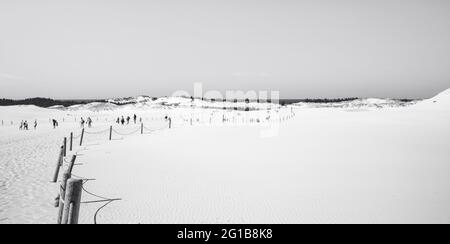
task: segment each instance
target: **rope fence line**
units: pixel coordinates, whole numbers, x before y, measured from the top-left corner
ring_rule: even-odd
[[[97,218],[102,209],[114,202],[122,200],[121,198],[110,198],[98,195],[87,190],[85,186],[88,182],[96,180],[72,174],[72,170],[75,165],[83,165],[81,164],[75,164],[76,157],[79,156],[79,152],[86,149],[86,147],[82,148],[85,135],[101,135],[109,133],[109,140],[112,141],[112,135],[129,136],[137,134],[147,134],[172,128],[172,118],[167,116],[161,120],[169,123],[163,127],[154,129],[146,127],[142,122],[140,127],[128,132],[122,132],[112,126],[108,129],[97,131],[89,131],[82,127],[82,133],[74,137],[72,132],[69,143],[71,152],[73,149],[73,139],[80,139],[78,151],[72,155],[72,161],[66,160],[67,154],[67,137],[64,138],[56,168],[53,182],[56,184],[60,168],[67,166],[67,170],[64,174],[60,182],[60,186],[59,195],[56,199],[55,206],[60,208],[58,215],[58,223],[65,224],[78,224],[79,209],[81,204],[105,203],[96,210],[93,218],[94,224],[97,224]],[[235,122],[238,121],[235,117],[231,118],[227,117],[223,114],[220,119],[223,123],[231,121]],[[81,201],[81,196],[82,192],[97,199],[86,201]],[[194,118],[186,119],[182,116],[180,120],[193,126]],[[295,113],[291,113],[289,116],[279,117],[279,121],[285,121],[295,116]],[[246,118],[253,123],[259,123],[264,120],[261,118]],[[208,123],[212,124],[212,117],[216,117],[212,113]],[[196,123],[202,123],[200,118],[195,118]],[[266,119],[268,120],[272,117],[270,116]],[[243,117],[241,121],[246,121]]]
[[[77,151],[72,156],[72,160],[67,160],[67,137],[65,137],[60,152],[54,176],[54,183],[58,182],[58,177],[60,169],[66,167],[67,169],[60,181],[59,194],[55,199],[55,207],[59,207],[57,222],[59,224],[78,224],[80,205],[85,204],[105,203],[96,210],[93,218],[94,224],[98,223],[98,216],[102,209],[114,202],[122,200],[121,198],[110,198],[98,195],[86,189],[85,185],[89,182],[95,180],[76,175],[72,173],[72,168],[76,165],[75,162],[80,150],[86,150],[86,147],[82,148],[83,144],[83,138],[86,135],[101,135],[109,132],[111,141],[112,132],[122,136],[127,136],[139,133],[143,134],[144,130],[153,131],[162,130],[167,128],[167,126],[152,130],[144,127],[143,122],[140,127],[130,132],[121,132],[115,129],[111,126],[109,129],[98,131],[89,131],[83,128],[81,134],[77,136],[73,136],[73,133],[70,133],[69,142],[71,152],[73,149],[73,140],[80,138],[80,143]],[[81,196],[82,192],[97,199],[86,201],[81,201]]]
[[[73,136],[73,139],[79,139],[81,136],[81,134],[77,135],[79,136]]]
[[[94,135],[98,135],[103,134],[109,132],[109,129],[105,129],[107,130],[104,130],[96,132],[92,132],[92,131],[90,132],[86,130],[85,131],[84,133],[87,134]]]
[[[66,190],[67,180],[76,180],[81,181],[81,189],[78,195],[81,195],[81,191],[82,192],[98,199],[99,200],[84,201],[82,202],[80,196],[80,200],[77,204],[79,210],[79,205],[84,204],[105,203],[96,210],[93,218],[94,224],[98,223],[97,219],[100,211],[113,202],[123,200],[120,198],[109,198],[98,195],[91,192],[86,189],[84,185],[88,182],[96,179],[90,179],[80,176],[70,173],[70,177],[66,172],[65,178],[62,179],[60,189],[59,196],[55,200],[59,203],[54,205],[61,208],[60,212],[58,216],[58,223],[67,224],[78,223],[78,218],[79,212],[75,211],[73,214],[78,216],[73,216],[65,217],[70,214],[65,209],[65,207],[60,207],[68,204],[72,206],[74,204],[69,202],[66,204],[65,198],[66,199],[74,198],[66,195],[70,193]],[[73,133],[71,133],[70,141],[70,145],[72,145],[74,139],[83,138],[83,134],[90,135],[99,135],[104,134],[108,132],[117,134],[123,136],[127,136],[139,133],[143,134],[144,130],[152,132],[165,129],[168,127],[166,126],[161,128],[155,129],[150,129],[146,127],[142,123],[140,127],[130,132],[125,133],[112,128],[99,131],[88,131],[84,129],[81,134],[77,136],[73,136]],[[74,165],[74,161],[68,161],[65,157],[59,158],[58,168],[65,166],[69,167],[70,172]],[[65,138],[64,143],[61,149],[61,155],[67,152],[67,138]],[[82,146],[82,141],[80,141],[80,146]],[[78,152],[74,154],[74,155],[78,155]]]
[[[105,207],[111,203],[115,201],[119,201],[123,199],[119,198],[109,198],[98,195],[86,190],[85,185],[86,184],[90,181],[88,180],[87,180],[83,182],[82,189],[86,194],[90,195],[99,199],[101,199],[102,200],[85,201],[80,203],[82,204],[86,204],[101,203],[106,202],[106,203],[97,209],[94,215],[93,222],[94,220],[94,224],[97,224],[97,217],[100,211]]]
[[[113,202],[117,200],[115,199],[111,199],[113,200],[107,201],[107,203],[102,206],[95,212],[94,217],[94,224],[97,224],[97,216],[100,211],[108,205]],[[120,200],[122,199],[117,199]]]
[[[163,127],[156,129],[150,129],[145,126],[143,126],[144,132],[146,131],[150,131],[148,132],[151,133],[157,131],[161,131],[165,129],[167,129],[167,127]]]
[[[211,114],[228,113],[232,113],[232,112],[236,113],[259,112],[279,112],[285,108],[286,110],[290,109],[292,113],[294,106],[282,106],[282,107],[266,109],[252,110],[246,111],[248,110],[238,110],[231,108],[226,109],[214,108],[218,110],[212,111],[211,110]],[[60,122],[67,123],[79,123],[80,119],[77,115],[73,114],[65,116],[53,118],[54,119]],[[159,112],[151,115],[150,118],[148,116],[144,117],[140,117],[139,121],[164,121],[164,119],[160,116],[166,112]],[[97,114],[91,116],[93,121],[100,122],[115,122],[116,120],[115,118],[111,118],[106,115],[95,115]],[[46,118],[47,119],[41,118],[37,118],[35,119],[30,119],[28,120],[32,126],[32,122],[37,121],[39,128],[43,124],[52,124],[52,118]],[[5,119],[1,119],[1,126],[13,126],[20,125],[20,121]],[[192,110],[197,111],[197,108]],[[213,107],[209,109],[214,109]]]
[[[117,134],[123,136],[127,136],[131,135],[136,134],[141,131],[141,128],[139,128],[134,131],[127,133],[118,132],[117,130],[113,129],[112,131]]]
[[[59,194],[55,201],[55,207],[59,207],[58,218],[57,220],[59,224],[77,224],[78,222],[79,209],[81,204],[89,204],[107,202],[107,203],[96,210],[94,217],[94,223],[97,224],[97,217],[101,209],[112,202],[122,200],[119,198],[108,198],[100,196],[89,191],[84,187],[85,184],[96,179],[90,179],[76,175],[71,173],[78,153],[75,153],[72,157],[72,161],[69,161],[65,158],[62,159],[60,163],[60,167],[66,166],[67,170],[62,179],[61,180]],[[101,200],[85,201],[81,202],[81,192],[83,192],[97,198]],[[79,183],[78,193],[73,191],[68,188],[69,181],[73,186],[73,183]],[[72,202],[74,198],[77,202]],[[60,150],[63,151],[64,149]]]
[[[73,174],[71,176],[82,180],[85,181],[93,181],[97,179],[91,178],[86,178]]]

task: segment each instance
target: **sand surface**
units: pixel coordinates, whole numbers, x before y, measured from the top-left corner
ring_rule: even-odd
[[[447,91],[434,98],[409,107],[374,109],[304,108],[298,107],[281,109],[279,117],[272,115],[272,122],[265,124],[257,123],[253,116],[243,116],[247,113],[233,111],[226,113],[227,122],[223,123],[223,113],[211,109],[160,111],[127,110],[90,112],[84,111],[58,111],[26,106],[0,107],[1,118],[7,118],[0,130],[0,223],[55,223],[57,210],[52,205],[58,191],[58,185],[50,183],[62,138],[74,132],[77,137],[81,129],[75,119],[81,116],[93,116],[95,127],[88,129],[83,147],[75,146],[73,153],[79,155],[73,174],[91,180],[84,183],[83,202],[101,199],[88,193],[107,198],[121,198],[98,210],[107,202],[81,204],[80,223],[93,223],[97,213],[97,223],[450,223],[450,114]],[[108,127],[118,115],[138,113],[145,118],[146,133],[140,136],[139,125],[115,126],[113,140],[108,142]],[[16,123],[22,119],[39,120],[38,130],[19,131]],[[167,113],[174,118],[172,129],[150,130],[168,127],[162,116]],[[61,120],[61,128],[53,129],[47,120],[55,116]]]

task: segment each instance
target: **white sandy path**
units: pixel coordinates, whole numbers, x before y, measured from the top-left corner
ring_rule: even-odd
[[[449,149],[450,127],[450,113],[430,111],[412,107],[408,108],[360,112],[324,109],[298,110],[296,119],[283,124],[279,136],[262,140],[259,136],[260,127],[201,127],[169,130],[150,135],[131,137],[93,147],[83,153],[82,159],[87,165],[75,168],[76,173],[96,180],[85,185],[90,191],[109,197],[119,197],[124,199],[110,204],[99,213],[98,223],[450,223],[450,153]],[[81,222],[92,223],[95,210],[101,205],[83,205],[81,212]],[[85,194],[84,199],[93,200]]]

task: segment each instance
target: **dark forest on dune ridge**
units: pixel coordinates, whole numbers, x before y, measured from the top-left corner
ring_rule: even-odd
[[[79,104],[85,104],[93,102],[104,102],[104,100],[56,100],[48,98],[30,98],[28,99],[17,100],[7,99],[0,99],[0,106],[26,105],[34,105],[40,107],[46,108],[54,106],[62,106],[67,107]]]
[[[49,98],[30,98],[26,99],[17,100],[9,99],[0,99],[0,106],[28,105],[34,105],[40,107],[46,108],[54,106],[62,106],[67,107],[75,105],[92,103],[93,102],[107,102],[107,99],[89,100],[76,99],[72,100],[57,100]],[[278,104],[285,105],[301,102],[310,103],[332,103],[352,101],[359,98],[340,98],[338,99],[280,99]],[[117,105],[123,105],[122,103]]]
[[[58,100],[47,98],[29,98],[27,99],[16,100],[10,99],[0,99],[0,106],[28,105],[34,105],[39,107],[48,108],[54,106],[58,106],[69,107],[75,105],[86,104],[94,102],[109,102],[105,99],[89,100],[78,99],[68,100]],[[277,102],[282,105],[287,105],[295,103],[334,103],[351,102],[360,98],[345,98],[329,99],[321,98],[319,99],[281,99]],[[399,101],[404,102],[409,102],[413,100],[409,99],[396,99]],[[218,102],[218,100],[211,99],[211,102]],[[126,105],[124,104],[117,104],[113,102],[114,104],[119,105]]]

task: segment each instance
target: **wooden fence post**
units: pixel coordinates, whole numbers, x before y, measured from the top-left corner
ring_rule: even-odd
[[[110,128],[109,139],[111,142],[112,138],[112,132],[113,128],[111,125]]]
[[[84,135],[84,129],[83,127],[80,139],[80,146],[82,146]]]
[[[67,172],[63,174],[63,177],[60,186],[59,204],[58,207],[59,207],[58,211],[57,224],[61,224],[63,216],[65,197],[66,189],[67,185],[67,181],[71,178],[71,174]]]
[[[71,132],[70,135],[70,151],[74,150],[73,149],[73,132]]]
[[[64,157],[68,156],[67,155],[67,137],[64,137],[63,145],[64,149]]]
[[[80,179],[69,179],[67,182],[66,193],[64,201],[64,206],[63,213],[62,224],[78,224],[78,219],[79,215],[80,205],[82,191],[82,187],[83,181]]]
[[[55,171],[53,179],[53,181],[51,182],[55,183],[57,182],[60,169],[61,165],[62,167],[63,155],[64,152],[62,151],[64,150],[63,146],[61,146],[59,157],[57,162]]]
[[[77,157],[76,155],[73,155],[68,167],[68,168],[66,172],[70,174],[71,174]]]

